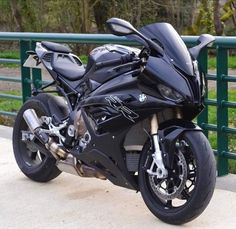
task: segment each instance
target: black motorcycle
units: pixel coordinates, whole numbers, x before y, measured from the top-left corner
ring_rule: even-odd
[[[88,58],[87,66],[83,65],[80,59],[72,53],[68,47],[52,42],[38,42],[35,51],[29,51],[29,57],[25,66],[45,67],[54,80],[50,84],[32,90],[32,95],[22,107],[16,117],[13,134],[13,145],[15,157],[18,165],[24,174],[32,180],[40,182],[46,182],[55,178],[63,171],[84,177],[93,177],[110,180],[113,184],[141,192],[143,199],[150,210],[156,217],[170,224],[180,224],[188,222],[201,214],[208,204],[212,196],[215,184],[216,174],[215,159],[209,143],[202,131],[192,120],[203,110],[204,82],[203,74],[199,73],[197,59],[200,50],[215,40],[211,35],[201,35],[198,40],[199,44],[188,50],[180,37],[171,25],[167,23],[156,23],[145,26],[138,31],[129,23],[117,18],[111,18],[107,22],[109,28],[113,34],[127,37],[138,42],[143,46],[142,50],[137,48],[110,44],[93,49]]]

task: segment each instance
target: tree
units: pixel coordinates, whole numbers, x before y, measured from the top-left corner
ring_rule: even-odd
[[[214,23],[215,31],[216,35],[221,36],[223,34],[224,28],[223,22],[221,21],[220,10],[220,1],[218,0],[214,0]]]

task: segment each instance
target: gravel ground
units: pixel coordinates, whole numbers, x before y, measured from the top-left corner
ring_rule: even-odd
[[[19,79],[21,74],[20,72],[20,68],[15,68],[1,67],[0,70],[0,76],[8,77],[19,77]],[[16,90],[21,89],[21,84],[19,83],[3,81],[0,81],[0,93],[4,91]],[[47,70],[43,70],[42,73],[42,79],[45,80],[50,80],[52,79],[50,75],[45,71]]]

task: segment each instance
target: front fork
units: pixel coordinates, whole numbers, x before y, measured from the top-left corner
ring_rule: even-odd
[[[151,132],[153,143],[154,148],[154,152],[152,155],[153,160],[149,170],[148,168],[147,172],[151,175],[153,175],[157,176],[157,178],[163,179],[167,177],[168,176],[168,172],[164,165],[163,161],[162,154],[159,143],[158,128],[158,121],[157,116],[155,113],[152,117],[151,122]],[[157,168],[154,171],[155,164]]]

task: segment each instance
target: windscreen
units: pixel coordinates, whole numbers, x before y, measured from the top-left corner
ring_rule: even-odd
[[[174,28],[169,24],[167,23],[155,23],[142,27],[139,31],[147,37],[158,43],[164,50],[167,55],[173,60],[173,64],[184,72],[189,75],[193,75],[193,71],[192,62],[191,58],[186,46],[181,38]]]

